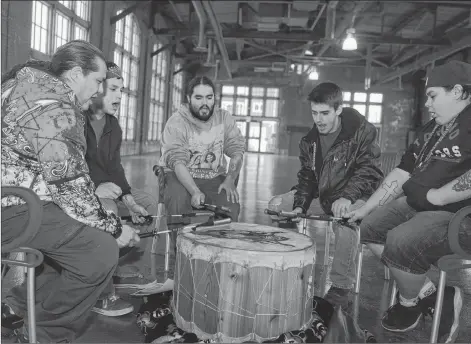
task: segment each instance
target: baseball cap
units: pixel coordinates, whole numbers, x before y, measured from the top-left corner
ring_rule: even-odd
[[[471,64],[460,61],[453,60],[444,64],[431,69],[427,75],[426,80],[426,87],[432,87],[453,86],[457,84],[464,85],[471,85]]]
[[[112,62],[107,62],[107,68],[106,79],[117,78],[123,78],[121,69],[114,63]]]

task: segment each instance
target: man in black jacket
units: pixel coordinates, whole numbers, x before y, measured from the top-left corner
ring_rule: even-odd
[[[343,94],[341,88],[333,83],[328,82],[317,85],[307,97],[311,104],[311,111],[314,122],[314,126],[306,136],[300,140],[300,156],[301,168],[298,173],[298,183],[290,193],[271,199],[269,207],[281,209],[291,207],[294,212],[307,213],[314,198],[319,198],[320,206],[325,214],[341,217],[351,210],[361,206],[377,187],[384,176],[379,167],[380,149],[376,142],[377,129],[363,117],[359,112],[352,108],[342,107]],[[355,282],[356,258],[359,238],[357,232],[351,228],[334,223],[335,241],[335,251],[331,274],[332,285],[325,297],[328,301],[346,307],[349,293]]]
[[[471,204],[471,64],[458,61],[452,61],[431,70],[427,75],[426,90],[427,100],[425,104],[433,118],[418,131],[416,139],[403,156],[400,164],[387,175],[381,185],[362,207],[346,215],[353,221],[362,220],[362,240],[383,263],[388,266],[399,290],[396,304],[388,309],[382,319],[382,324],[385,329],[395,332],[403,332],[414,329],[423,315],[433,315],[437,294],[435,285],[426,275],[432,264],[436,264],[441,257],[454,253],[451,248],[455,245],[448,239],[448,226],[455,212]],[[440,337],[447,335],[445,342],[454,342],[458,334],[460,315],[463,299],[461,289],[455,286],[446,286],[444,293],[442,319],[439,333]],[[463,250],[471,253],[471,239],[468,216],[466,225],[462,222],[460,228],[459,243]]]
[[[122,131],[117,118],[114,115],[120,107],[123,84],[123,80],[120,68],[112,62],[107,62],[107,72],[103,94],[96,98],[86,116],[85,132],[87,143],[86,161],[89,167],[91,177],[96,187],[95,193],[105,209],[113,211],[118,216],[131,215],[133,223],[142,223],[146,220],[142,216],[157,214],[157,202],[153,196],[143,191],[131,188],[127,180],[121,163],[120,152],[122,137]],[[132,305],[120,300],[111,289],[107,297],[92,310],[103,315],[114,316],[126,314],[133,311]],[[121,277],[128,277],[132,275],[124,271],[126,267],[118,266],[114,276]]]

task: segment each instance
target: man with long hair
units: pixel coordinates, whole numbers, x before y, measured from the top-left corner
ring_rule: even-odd
[[[59,47],[49,63],[42,62],[28,63],[16,67],[2,77],[2,186],[19,186],[31,189],[39,196],[43,210],[42,222],[36,236],[24,245],[40,250],[49,263],[36,280],[36,301],[37,338],[39,342],[51,342],[70,341],[83,329],[90,311],[111,279],[118,261],[118,248],[133,245],[140,241],[135,229],[121,223],[115,214],[105,211],[96,196],[85,159],[84,119],[80,109],[88,109],[93,98],[103,91],[102,84],[106,76],[106,64],[102,52],[87,41],[76,40]],[[10,196],[2,199],[2,243],[14,239],[28,218],[27,206],[21,199]],[[26,287],[22,285],[11,290],[2,306],[2,326],[21,323],[12,320],[26,317]],[[29,338],[24,324],[18,331],[17,336],[20,341]]]

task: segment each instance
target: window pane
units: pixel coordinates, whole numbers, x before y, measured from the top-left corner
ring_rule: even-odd
[[[89,16],[90,10],[89,1],[75,1],[76,6],[75,11],[78,16],[87,21],[89,20]]]
[[[56,12],[56,29],[54,34],[55,36],[55,43],[54,50],[66,43],[69,39],[70,25],[70,19],[67,17],[58,12]]]
[[[362,104],[360,104],[354,103],[353,108],[360,112],[361,115],[365,116],[366,112],[366,105]]]
[[[252,99],[251,108],[251,116],[262,116],[263,114],[263,99]]]
[[[264,88],[258,87],[253,87],[252,90],[252,96],[263,96],[264,94]]]
[[[87,30],[85,28],[78,24],[75,24],[74,39],[88,40],[87,34]]]
[[[120,50],[115,49],[114,54],[114,64],[115,62],[118,66],[122,66],[121,55],[119,51]]]
[[[259,138],[260,136],[260,122],[250,122],[249,129],[249,137],[254,138]]]
[[[125,25],[124,23],[124,42],[123,46],[126,51],[131,51],[131,45],[132,25],[132,17],[129,16],[129,15],[124,18]]]
[[[277,88],[268,88],[267,91],[267,97],[279,97],[279,89]]]
[[[270,117],[278,117],[278,100],[276,99],[267,99],[266,101],[266,105],[265,116]]]
[[[237,95],[248,96],[249,94],[249,88],[244,86],[240,86],[238,87],[237,88]]]
[[[232,114],[234,114],[233,105],[233,98],[231,97],[225,97],[223,96],[221,100],[221,109],[223,109],[227,111]]]
[[[258,152],[259,150],[259,139],[255,139],[252,138],[248,139],[248,151],[254,152]]]
[[[140,38],[138,26],[134,21],[133,30],[133,44],[132,53],[135,57],[139,57],[140,42]]]
[[[368,110],[368,121],[372,123],[381,123],[382,117],[382,106],[380,105],[369,105]]]
[[[31,44],[31,48],[39,51],[43,53],[48,54],[48,43],[49,17],[49,6],[39,1],[33,1],[32,23]]]
[[[122,46],[123,42],[124,23],[124,18],[116,23],[115,42],[117,45]],[[123,10],[119,10],[118,12],[117,10],[117,15],[121,13],[122,11]]]
[[[131,82],[130,89],[134,91],[138,90],[137,89],[138,71],[138,67],[136,62],[134,60],[131,65]]]
[[[247,122],[237,121],[236,123],[242,135],[245,137],[246,135]]]
[[[260,147],[260,152],[264,152],[275,153],[277,149],[278,126],[278,122],[272,121],[263,121],[262,124],[261,134]]]
[[[354,95],[354,101],[359,102],[366,102],[367,96],[367,94],[362,92],[355,92]]]
[[[249,101],[248,98],[237,98],[236,101],[236,113],[234,114],[241,116],[247,116],[248,114],[248,105]]]
[[[59,1],[59,3],[63,4],[65,6],[70,9],[71,7],[71,1],[69,0],[70,1],[66,1],[62,0],[64,1]]]
[[[346,101],[347,102],[351,100],[351,92],[343,92],[343,101]]]
[[[233,95],[234,93],[234,86],[228,86],[224,85],[222,88],[222,94]]]
[[[375,103],[382,103],[383,98],[383,94],[377,93],[371,93],[370,96],[370,102]]]
[[[129,87],[130,77],[130,64],[129,57],[125,55],[123,55],[122,60],[122,71],[123,77],[124,87]]]

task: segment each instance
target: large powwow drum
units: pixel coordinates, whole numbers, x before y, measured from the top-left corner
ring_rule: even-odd
[[[286,331],[297,330],[308,324],[311,316],[313,294],[309,283],[314,276],[315,256],[315,246],[308,236],[284,229],[253,224],[239,223],[232,223],[228,225],[198,228],[194,231],[187,229],[182,230],[177,240],[177,256],[174,293],[174,313],[177,326],[186,331],[195,333],[200,339],[211,339],[221,342],[261,341],[277,337]]]

